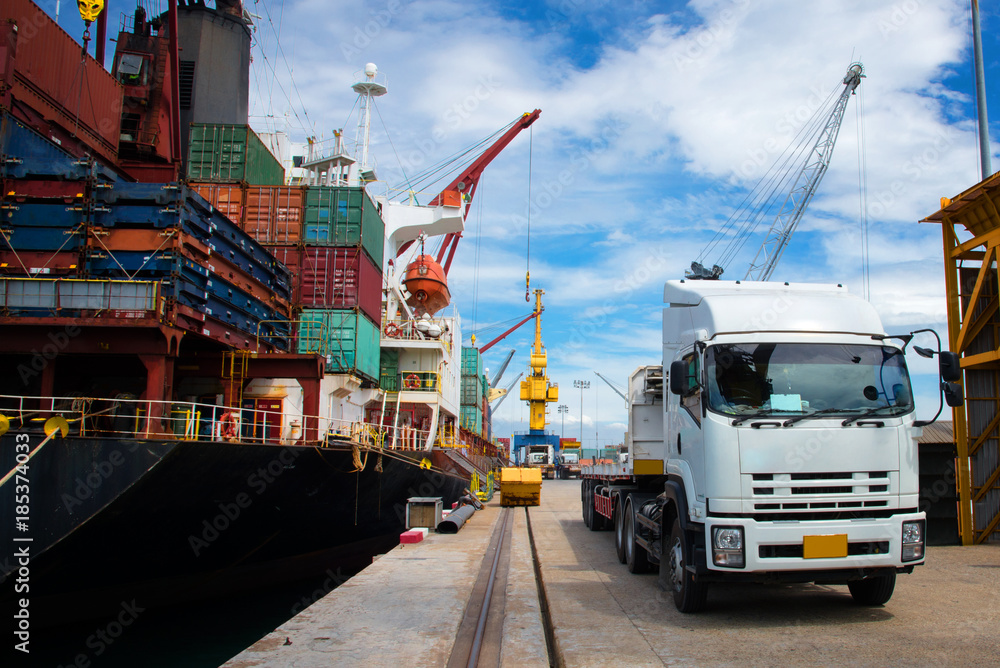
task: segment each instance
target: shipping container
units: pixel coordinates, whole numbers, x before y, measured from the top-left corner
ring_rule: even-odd
[[[306,190],[304,213],[303,242],[308,245],[347,246],[361,246],[381,271],[383,264],[385,227],[379,209],[363,188],[309,186]]]
[[[460,406],[460,426],[478,435],[481,435],[483,422],[481,409],[478,405],[474,406]]]
[[[382,275],[365,253],[357,248],[307,247],[302,249],[298,278],[300,289],[299,303],[306,308],[360,308],[372,321],[381,322],[382,284]]]
[[[68,205],[83,201],[89,190],[88,183],[83,180],[39,179],[21,179],[5,178],[3,182],[3,201],[11,203],[36,202],[41,203],[60,203]]]
[[[0,7],[0,72],[4,73],[5,97],[17,100],[21,106],[32,109],[32,115],[47,126],[59,126],[63,137],[83,143],[77,156],[85,152],[102,156],[111,165],[117,161],[123,93],[123,88],[103,66],[88,54],[81,55],[81,45],[57,24],[44,10],[29,0],[4,0]]]
[[[382,390],[388,392],[399,392],[399,349],[393,348],[382,348],[380,354],[380,381],[379,385]]]
[[[22,251],[0,250],[0,273],[9,276],[74,276],[80,272],[81,262],[79,253],[75,251]]]
[[[362,313],[353,310],[303,309],[299,317],[297,350],[299,354],[317,352],[327,358],[326,369],[328,373],[348,373],[360,375],[373,382],[377,382],[380,369],[380,329]]]
[[[241,227],[245,209],[246,185],[242,183],[217,183],[189,181],[188,186],[202,197],[218,211],[234,223]]]
[[[460,399],[461,406],[478,406],[482,399],[479,384],[476,376],[462,376],[461,382]]]
[[[248,125],[209,124],[192,123],[190,127],[186,173],[188,179],[205,182],[245,182],[251,185],[283,185],[285,180],[284,168]]]
[[[481,356],[478,349],[474,347],[463,346],[462,351],[461,371],[463,376],[474,376],[478,378],[483,372],[483,365]]]
[[[0,309],[10,315],[69,317],[93,317],[99,313],[110,313],[112,318],[115,311],[151,313],[159,309],[159,284],[155,282],[86,280],[45,278],[39,279],[0,278]]]
[[[77,251],[83,247],[86,237],[85,226],[81,225],[68,229],[56,227],[45,227],[14,225],[0,220],[0,227],[12,249],[19,253],[26,251]]]
[[[294,245],[302,241],[303,208],[305,200],[305,186],[248,186],[246,192],[246,207],[241,226],[251,236],[263,244]]]

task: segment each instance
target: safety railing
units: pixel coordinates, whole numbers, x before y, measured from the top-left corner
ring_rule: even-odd
[[[52,397],[0,395],[0,414],[8,420],[11,429],[41,427],[50,416],[59,415],[69,423],[72,435],[83,437],[137,438],[152,440],[173,440],[273,445],[314,445],[324,448],[342,441],[373,448],[413,451],[424,449],[428,436],[428,431],[405,426],[397,427],[317,416],[306,416],[269,409],[235,408],[195,402],[141,400],[124,394],[111,398],[76,396]],[[303,438],[306,421],[317,423],[319,439],[307,441]]]
[[[452,343],[452,334],[454,330],[454,322],[452,317],[445,317],[428,321],[412,319],[408,320],[383,320],[382,325],[382,334],[385,339],[409,341],[435,341],[442,344],[450,351]]]

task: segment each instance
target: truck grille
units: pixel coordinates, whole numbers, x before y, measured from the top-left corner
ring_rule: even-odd
[[[751,474],[753,510],[774,512],[787,511],[830,511],[887,508],[889,503],[883,496],[889,492],[890,486],[889,472],[885,471],[868,471],[862,472],[800,473]]]

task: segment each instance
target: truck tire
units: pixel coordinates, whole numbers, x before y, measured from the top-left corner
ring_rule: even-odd
[[[615,504],[614,515],[614,524],[613,528],[615,533],[615,543],[617,555],[620,563],[626,563],[623,514],[622,504],[620,501]]]
[[[645,549],[637,545],[635,539],[636,535],[635,528],[635,511],[631,502],[627,502],[624,511],[624,532],[623,539],[626,559],[625,560],[629,572],[636,574],[647,573],[650,569],[647,553]]]
[[[668,569],[668,576],[676,608],[681,612],[686,613],[698,612],[704,608],[707,598],[708,587],[707,583],[696,581],[693,573],[689,572],[686,567],[692,563],[689,545],[678,519],[674,519],[667,549],[666,562],[660,567]]]
[[[582,492],[583,517],[585,526],[591,529],[593,523],[595,514],[594,510],[593,493],[593,486],[590,481],[584,481]]]
[[[890,573],[848,583],[848,587],[855,602],[865,606],[876,606],[885,604],[893,594],[896,577],[895,571]]]

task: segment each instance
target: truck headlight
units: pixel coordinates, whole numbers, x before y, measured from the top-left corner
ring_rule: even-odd
[[[741,568],[745,567],[744,535],[743,528],[739,526],[716,526],[712,530],[713,563],[717,566],[733,568]]]
[[[923,520],[904,522],[902,525],[902,562],[918,560],[924,558],[924,524]]]

